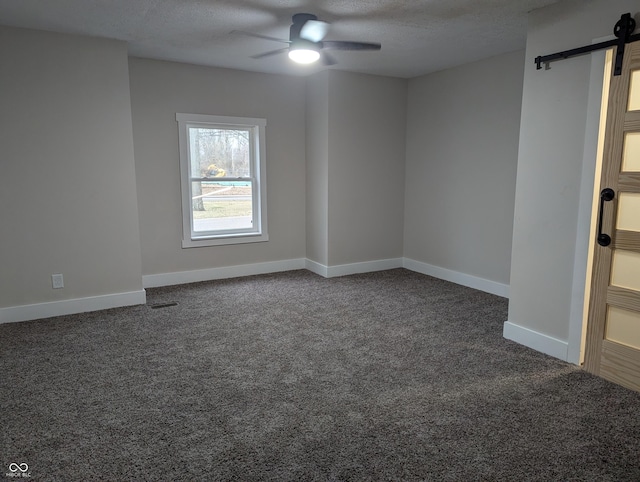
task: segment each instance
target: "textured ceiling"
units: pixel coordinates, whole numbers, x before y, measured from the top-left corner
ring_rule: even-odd
[[[332,24],[326,40],[351,40],[382,43],[382,50],[378,52],[357,52],[331,51],[338,64],[327,68],[408,78],[525,47],[527,12],[561,0],[315,0],[0,0],[0,24],[14,26],[119,39],[128,42],[130,55],[263,72],[304,75],[327,67],[293,65],[285,54],[254,60],[252,55],[283,47],[281,43],[239,35],[231,31],[240,30],[287,39],[292,14],[301,12],[312,13]]]

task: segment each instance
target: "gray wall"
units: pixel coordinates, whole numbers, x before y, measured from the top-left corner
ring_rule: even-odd
[[[306,79],[133,58],[127,61],[125,43],[2,28],[2,156],[21,162],[1,162],[0,190],[3,225],[12,227],[2,240],[1,307],[141,290],[142,276],[264,262],[308,258],[328,267],[406,257],[504,283],[507,279],[514,169],[512,155],[516,140],[521,54],[511,54],[410,81],[330,70]],[[181,249],[181,205],[176,112],[267,118],[268,243]],[[65,274],[66,289],[53,291],[50,286],[50,274],[56,272]],[[436,209],[430,201],[435,192],[443,209]],[[31,125],[39,137],[34,143]]]
[[[309,77],[307,81],[307,95],[306,116],[307,122],[306,145],[306,258],[325,266],[328,266],[328,175],[329,153],[329,72],[325,71]]]
[[[142,290],[141,265],[126,44],[122,42],[0,27],[0,177],[0,224],[2,228],[0,258],[0,307],[6,307]],[[51,273],[64,274],[65,289],[53,290],[51,284]]]
[[[513,212],[524,54],[520,51],[409,80],[408,104],[404,244],[404,256],[417,261],[504,284],[509,284]]]
[[[571,309],[574,296],[583,296],[584,279],[574,279],[575,264],[586,264],[586,258],[576,257],[576,244],[588,235],[588,231],[578,229],[582,177],[593,179],[593,173],[582,173],[583,165],[592,167],[593,160],[584,159],[585,142],[595,142],[595,138],[585,138],[588,108],[591,59],[589,55],[552,63],[550,70],[536,71],[533,59],[537,56],[589,44],[595,39],[611,36],[613,26],[624,12],[638,13],[639,1],[605,0],[580,1],[568,0],[555,5],[535,11],[530,16],[526,55],[515,206],[509,314],[510,323],[564,343],[568,341]],[[576,340],[571,340],[571,344],[579,343],[579,332]]]
[[[406,80],[328,70],[307,79],[228,70],[127,57],[124,43],[3,28],[2,58],[13,74],[3,79],[3,156],[30,160],[27,164],[2,163],[3,205],[15,207],[1,214],[14,235],[3,238],[2,307],[141,289],[141,276],[302,258],[306,257],[328,267],[403,257],[403,238],[415,222],[429,224],[420,205],[420,196],[435,183],[430,169],[438,169],[409,152],[405,176],[405,147],[422,152],[422,133],[433,132],[428,146],[459,144],[456,136],[440,139],[445,133],[435,119],[442,117],[452,122],[458,111],[448,115],[448,101],[441,101],[440,110],[431,111],[438,100],[475,93],[481,87],[468,79],[455,83],[451,71],[413,80],[409,102]],[[176,112],[267,118],[267,158],[269,242],[254,244],[182,249],[180,191]],[[489,88],[492,98],[474,104],[472,128],[484,126],[492,105],[505,102],[498,94],[508,83]],[[490,60],[501,80],[517,59]],[[53,291],[50,287],[50,273],[65,273],[66,289]],[[465,259],[449,268],[490,278],[491,274],[473,271],[473,264]],[[488,77],[482,81],[491,85],[488,68],[479,64],[459,71]],[[39,134],[38,143],[31,142],[25,126],[34,125]],[[47,201],[22,195],[28,191],[44,193]],[[437,95],[420,91],[423,86],[438,88]],[[22,182],[23,172],[43,174]],[[437,262],[412,251],[414,259]],[[30,235],[34,221],[42,235]],[[495,249],[488,240],[480,239],[488,251]],[[405,215],[405,177],[409,201]],[[485,205],[493,203],[493,197],[482,198]],[[407,127],[415,136],[406,137]]]
[[[307,258],[326,267],[397,258],[402,256],[403,210],[404,202],[404,172],[406,105],[406,80],[334,71],[326,71],[309,77],[307,85]]]
[[[131,58],[130,63],[130,80],[142,252],[142,270],[144,275],[177,272],[299,258],[305,257],[305,82],[303,78],[253,73],[168,62]],[[181,249],[182,227],[177,124],[175,118],[175,112],[248,117],[266,118],[267,180],[267,203],[269,242]]]
[[[336,71],[329,71],[329,133],[328,211],[329,229],[328,262],[330,266],[402,257],[402,246],[404,196],[404,175],[406,104],[406,80]]]

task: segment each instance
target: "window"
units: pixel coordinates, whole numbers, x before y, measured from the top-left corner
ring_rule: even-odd
[[[178,113],[176,117],[179,129],[179,137],[183,223],[183,248],[267,241],[265,170],[265,119],[227,117]]]

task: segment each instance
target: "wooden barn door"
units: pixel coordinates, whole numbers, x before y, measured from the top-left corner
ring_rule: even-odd
[[[590,292],[584,369],[606,379],[640,392],[640,42],[634,42],[626,46],[622,76],[611,76],[604,145],[603,163],[599,193],[599,213],[597,231],[594,235],[595,248]]]

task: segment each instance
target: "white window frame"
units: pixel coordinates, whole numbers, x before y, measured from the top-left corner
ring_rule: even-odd
[[[265,136],[266,119],[207,115],[182,113],[176,113],[179,135],[179,150],[181,181],[183,234],[182,248],[261,242],[268,241],[266,194],[266,159]],[[192,176],[191,169],[189,139],[188,129],[193,127],[234,129],[233,128],[247,129],[250,133],[250,180],[252,184],[252,203],[253,227],[245,229],[232,229],[203,232],[194,232],[193,227],[192,190],[192,181],[197,180],[200,176]],[[247,178],[236,178],[224,177],[219,181],[248,180]]]

